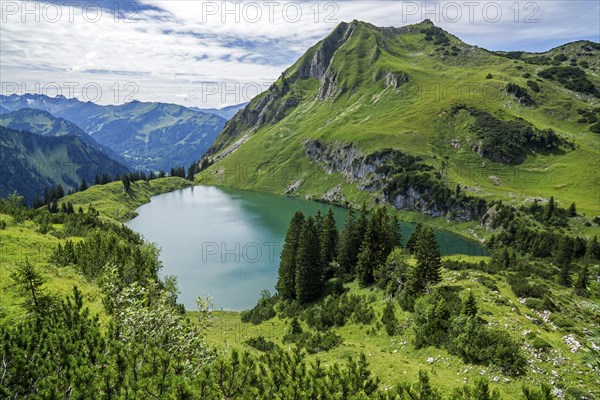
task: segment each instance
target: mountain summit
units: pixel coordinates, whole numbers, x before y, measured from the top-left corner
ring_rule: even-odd
[[[600,111],[600,44],[584,41],[569,43],[544,53],[492,52],[466,43],[428,21],[398,28],[376,26],[356,20],[339,24],[328,36],[309,49],[266,91],[255,98],[230,120],[207,153],[206,160],[216,164],[201,176],[205,182],[217,182],[244,188],[342,201],[354,201],[360,198],[355,189],[363,189],[398,208],[461,220],[478,219],[484,209],[474,203],[465,208],[455,208],[455,187],[465,188],[460,193],[491,199],[517,201],[542,195],[548,198],[554,194],[563,203],[576,202],[591,213],[600,214],[596,199],[600,194],[589,172],[598,166],[597,133],[600,129],[597,115]],[[401,160],[410,160],[416,171],[430,170],[438,190],[411,175],[401,178],[389,171],[408,170],[396,164]],[[234,165],[243,165],[255,172],[238,175],[226,171]],[[567,184],[569,189],[556,193],[555,188]],[[541,188],[534,188],[537,182],[544,182]]]

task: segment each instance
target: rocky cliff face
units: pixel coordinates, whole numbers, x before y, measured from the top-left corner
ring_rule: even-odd
[[[373,193],[381,191],[383,200],[397,209],[402,210],[416,211],[434,217],[444,217],[458,221],[469,221],[479,219],[486,209],[485,202],[456,193],[445,187],[432,167],[423,164],[419,158],[406,155],[394,149],[387,149],[366,155],[352,144],[330,143],[325,143],[320,140],[308,140],[304,143],[307,157],[323,166],[326,173],[340,172],[348,182],[355,183],[359,188]]]
[[[254,99],[228,123],[215,143],[207,152],[207,156],[211,156],[222,150],[234,139],[242,134],[254,131],[264,125],[277,123],[285,117],[287,111],[298,104],[298,100],[287,96],[293,83],[301,79],[316,79],[320,81],[320,86],[316,96],[319,101],[335,96],[338,92],[337,78],[339,73],[331,67],[331,62],[337,50],[346,43],[358,26],[358,20],[351,23],[342,23],[327,37],[306,53],[304,57],[299,60],[297,64],[283,73],[279,80],[270,87],[265,94]]]

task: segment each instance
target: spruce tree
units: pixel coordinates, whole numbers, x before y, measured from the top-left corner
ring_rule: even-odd
[[[579,271],[577,282],[576,281],[575,287],[578,291],[582,292],[586,292],[587,291],[587,287],[589,283],[589,273],[588,266],[586,265]]]
[[[469,317],[475,318],[476,317],[478,313],[478,309],[477,302],[472,292],[470,292],[469,295],[464,302],[463,306],[462,311],[463,314]]]
[[[130,191],[131,186],[131,182],[130,177],[126,174],[124,174],[122,178],[122,183],[125,191],[128,192]]]
[[[395,309],[393,301],[387,301],[386,305],[383,311],[381,322],[385,329],[387,334],[390,336],[394,336],[397,332],[398,328],[398,321],[395,314]]]
[[[375,223],[374,218],[369,221],[363,241],[360,250],[358,257],[356,268],[357,277],[360,285],[364,287],[374,283],[374,272],[378,264],[378,248],[375,238]]]
[[[296,298],[296,259],[299,241],[305,219],[302,212],[297,211],[291,221],[285,239],[281,255],[280,261],[278,281],[276,287],[282,299],[287,300],[291,300]]]
[[[45,303],[47,299],[41,287],[45,282],[45,280],[39,271],[26,259],[24,264],[18,267],[15,271],[11,273],[10,277],[12,281],[12,286],[17,292],[21,296],[27,299],[23,305],[30,311],[39,311]]]
[[[548,220],[552,219],[555,215],[556,211],[556,207],[554,198],[555,197],[551,196],[546,209],[545,219]]]
[[[80,191],[84,191],[87,190],[88,186],[87,182],[86,182],[85,178],[83,179],[82,179],[79,189]]]
[[[406,248],[409,253],[411,254],[415,254],[416,246],[419,235],[423,226],[421,223],[417,223],[415,229],[415,230],[410,236],[407,242]]]
[[[438,284],[441,280],[441,258],[437,241],[434,233],[432,229],[428,227],[421,227],[415,241],[415,246],[414,253],[417,260],[417,264],[415,270],[415,278],[413,281],[416,286],[415,288],[417,292],[424,291],[427,286]]]
[[[353,276],[361,241],[359,237],[356,217],[352,209],[350,209],[346,218],[344,228],[340,235],[337,253],[337,260],[343,275],[348,276]]]
[[[587,255],[589,259],[594,260],[600,260],[600,244],[596,235],[589,243],[587,247]]]
[[[561,285],[566,286],[570,286],[571,284],[570,271],[571,273],[571,265],[573,254],[573,244],[571,239],[567,236],[563,236],[560,241],[558,246],[557,255],[557,263],[560,268],[560,274],[559,281]]]
[[[330,262],[335,259],[338,242],[338,231],[333,211],[330,207],[324,219],[320,239],[321,265],[325,279],[333,278],[333,272],[330,268]]]
[[[576,205],[574,201],[570,206],[568,210],[568,213],[569,217],[575,217],[577,216]]]
[[[320,296],[323,288],[323,277],[320,264],[319,245],[319,238],[315,221],[312,217],[309,217],[303,227],[298,244],[296,260],[296,280],[295,284],[296,290],[296,297],[302,303],[310,302]]]

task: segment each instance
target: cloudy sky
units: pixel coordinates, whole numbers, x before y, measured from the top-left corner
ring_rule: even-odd
[[[600,41],[600,1],[588,1],[443,1],[439,2],[381,1],[324,1],[320,2],[248,1],[237,2],[180,0],[157,1],[139,0],[79,0],[36,2],[0,0],[0,77],[2,94],[39,92],[53,96],[58,94],[101,103],[121,103],[131,100],[172,102],[189,106],[218,107],[247,101],[270,84],[309,47],[326,35],[341,21],[364,20],[379,26],[403,26],[427,18],[469,43],[493,50],[544,51],[566,42],[583,39]]]

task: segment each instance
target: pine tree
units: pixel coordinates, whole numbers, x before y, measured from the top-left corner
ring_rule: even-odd
[[[13,286],[21,296],[27,298],[25,305],[30,311],[39,311],[42,305],[44,304],[46,297],[42,290],[41,286],[45,283],[45,280],[41,274],[30,263],[27,259],[26,259],[24,264],[18,267],[15,271],[11,273],[10,277],[13,283]]]
[[[394,301],[387,301],[385,308],[384,308],[381,320],[382,324],[385,328],[386,332],[389,336],[393,336],[397,333],[398,327],[398,321],[395,312]]]
[[[296,259],[299,241],[305,219],[302,212],[297,211],[291,221],[285,239],[281,255],[278,281],[276,287],[283,300],[291,300],[296,298]]]
[[[364,287],[374,283],[374,272],[378,265],[378,253],[377,244],[375,241],[375,223],[374,218],[369,221],[364,239],[360,248],[356,268],[357,277],[360,285]]]
[[[568,236],[563,236],[560,241],[558,246],[557,255],[557,263],[560,268],[560,276],[559,280],[561,285],[567,286],[571,286],[571,279],[570,275],[571,269],[571,265],[573,254],[573,246],[572,241]]]
[[[358,222],[352,209],[350,209],[346,218],[344,228],[340,236],[338,247],[338,255],[337,259],[343,275],[350,276],[354,275],[356,263],[362,240],[360,237],[358,226]]]
[[[580,291],[585,292],[589,283],[589,272],[588,267],[586,264],[579,272],[577,281],[574,287]]]
[[[545,219],[548,220],[552,219],[555,215],[556,211],[556,207],[554,198],[555,197],[551,196],[546,209]]]
[[[600,244],[596,235],[594,237],[590,242],[587,247],[587,256],[592,260],[600,260]]]
[[[463,314],[469,317],[475,318],[477,316],[478,312],[478,307],[477,302],[472,292],[470,292],[469,295],[464,302],[463,306],[462,311]]]
[[[125,174],[124,174],[121,180],[125,191],[129,193],[131,186],[131,181],[129,175]]]
[[[324,219],[320,237],[321,267],[324,272],[325,279],[333,278],[333,272],[330,268],[330,262],[335,259],[338,242],[338,231],[333,211],[330,207]]]
[[[423,227],[422,223],[417,223],[414,231],[409,238],[406,247],[407,251],[411,254],[415,253],[417,241],[420,233]]]
[[[415,268],[415,276],[413,281],[417,292],[424,291],[427,286],[438,284],[441,280],[441,258],[437,241],[434,233],[432,229],[428,227],[421,227],[415,242],[415,246],[414,253],[417,260],[417,264]]]
[[[296,263],[296,297],[302,303],[310,302],[320,296],[323,288],[323,278],[320,266],[319,245],[319,238],[315,222],[313,218],[309,217],[303,227],[298,244]]]
[[[576,205],[574,201],[570,206],[568,210],[568,213],[569,217],[575,217],[577,216]]]
[[[320,237],[322,232],[324,220],[324,218],[320,210],[317,210],[317,212],[314,218],[315,222],[316,229],[319,236]]]

